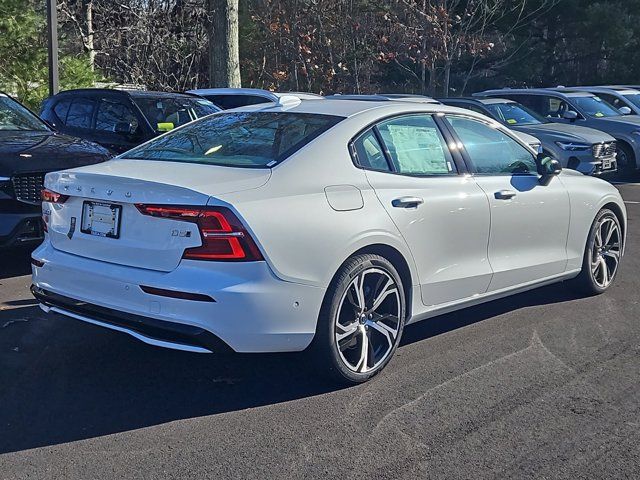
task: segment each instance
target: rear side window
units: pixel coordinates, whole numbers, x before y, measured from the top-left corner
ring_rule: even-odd
[[[368,169],[382,171],[390,171],[384,152],[377,139],[373,131],[369,130],[360,136],[352,145],[356,155],[358,164],[362,167]]]
[[[237,167],[250,167],[259,168],[272,167],[292,154],[343,119],[339,116],[284,112],[238,112],[219,114],[201,119],[127,152],[125,158],[207,164]]]
[[[65,125],[70,127],[90,129],[92,125],[92,121],[95,105],[93,101],[88,99],[80,98],[72,101],[66,118]]]
[[[54,113],[62,124],[66,124],[66,119],[71,103],[71,99],[63,99],[55,104],[53,108]]]
[[[413,115],[391,119],[378,125],[377,127],[388,151],[396,172],[409,175],[439,175],[452,173],[454,164],[445,141],[432,117],[428,115]]]
[[[537,173],[537,164],[532,153],[513,139],[498,129],[479,121],[463,117],[447,116],[448,120],[462,142],[473,165],[474,172],[480,174],[500,174]]]

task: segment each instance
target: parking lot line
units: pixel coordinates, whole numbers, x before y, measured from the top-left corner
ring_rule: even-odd
[[[640,204],[640,202],[638,201],[624,201],[624,203],[629,204]]]

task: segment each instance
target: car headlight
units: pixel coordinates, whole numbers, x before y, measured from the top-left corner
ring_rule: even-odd
[[[0,176],[0,183],[10,182],[10,178],[8,177],[4,177]]]
[[[557,141],[559,142],[555,142],[560,148],[566,151],[585,151],[591,149],[591,145],[586,144],[582,143],[570,142],[563,142]]]

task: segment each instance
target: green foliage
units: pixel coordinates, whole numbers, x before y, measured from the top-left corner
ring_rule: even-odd
[[[46,22],[42,11],[37,10],[36,5],[28,0],[0,0],[0,89],[15,96],[20,101],[37,111],[42,101],[48,94],[48,77],[46,35]],[[60,60],[60,83],[62,89],[74,88],[94,85],[99,76],[91,70],[88,60],[85,56],[63,55]]]

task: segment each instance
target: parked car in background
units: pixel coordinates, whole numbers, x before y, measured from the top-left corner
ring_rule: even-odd
[[[492,118],[507,127],[518,132],[522,132],[535,136],[540,142],[544,152],[560,161],[562,166],[576,170],[586,174],[598,174],[615,171],[616,167],[616,148],[615,139],[604,132],[590,128],[574,125],[555,123],[520,104],[512,100],[500,98],[487,98],[473,97],[471,98],[447,98],[439,100],[444,104],[468,109]]]
[[[587,86],[585,87],[571,87],[572,90],[585,91],[598,96],[606,101],[616,108],[622,113],[627,115],[631,114],[636,115],[640,115],[640,91],[629,87],[609,86]]]
[[[41,192],[45,174],[49,172],[102,162],[110,157],[109,152],[99,145],[61,134],[55,132],[33,113],[16,101],[0,92],[0,247],[18,246],[40,242],[43,237],[41,217]]]
[[[61,132],[96,142],[116,153],[121,153],[160,134],[199,118],[221,110],[207,100],[193,95],[137,90],[91,89],[66,90],[44,101],[41,111],[41,116]]]
[[[204,118],[140,146],[107,163],[47,175],[48,236],[33,254],[33,292],[43,310],[125,333],[153,345],[203,353],[230,349],[239,352],[301,351],[310,346],[318,367],[342,382],[364,382],[384,368],[400,342],[405,325],[457,309],[566,279],[587,294],[603,293],[614,281],[625,246],[626,208],[618,190],[605,181],[560,168],[558,161],[537,155],[510,130],[481,114],[444,105],[414,102],[301,100],[289,95],[269,106],[254,105]]]
[[[202,89],[190,90],[185,93],[196,95],[209,100],[221,109],[232,109],[244,106],[259,104],[273,103],[277,103],[279,98],[284,95],[294,95],[302,99],[323,99],[321,95],[311,93],[299,92],[273,92],[261,89],[245,88],[211,88],[209,89]]]
[[[512,89],[506,88],[475,93],[473,97],[495,97],[511,99],[518,102],[554,122],[590,127],[607,133],[616,139],[616,154],[618,171],[635,172],[640,165],[640,116],[632,115],[624,115],[618,110],[600,97],[587,92],[565,89]]]

